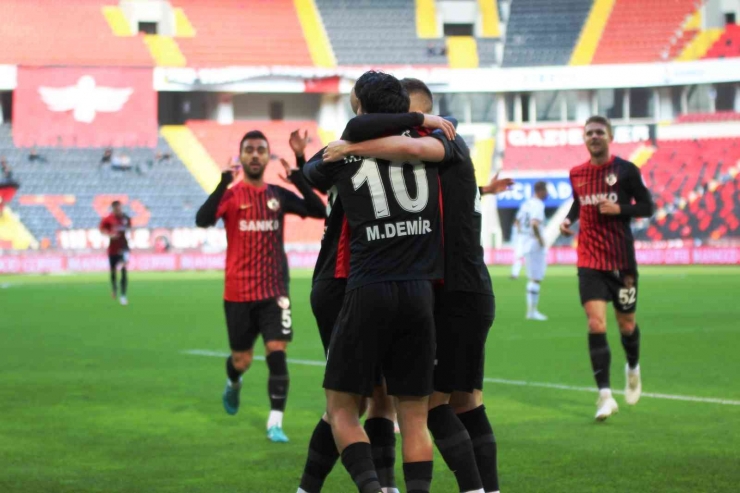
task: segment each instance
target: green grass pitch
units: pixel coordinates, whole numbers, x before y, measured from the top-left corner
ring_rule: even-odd
[[[258,360],[245,378],[241,409],[236,417],[225,415],[220,400],[225,379],[223,358],[184,354],[189,350],[227,351],[227,342],[222,310],[222,273],[143,274],[130,273],[130,305],[122,308],[110,298],[106,274],[68,276],[0,277],[0,492],[46,493],[119,492],[296,492],[311,431],[323,409],[322,366],[290,364],[291,387],[284,427],[291,443],[274,445],[264,438],[268,407],[265,364]],[[510,281],[503,268],[493,270],[498,315],[488,342],[486,372],[486,404],[499,442],[500,472],[503,493],[740,492],[740,269],[732,267],[642,268],[637,316],[643,333],[642,362],[644,391],[664,396],[643,398],[637,406],[629,408],[619,394],[620,413],[600,425],[593,421],[596,396],[593,385],[587,352],[586,325],[578,300],[575,268],[553,267],[543,285],[540,310],[551,318],[545,323],[525,321],[525,280]],[[291,283],[295,340],[289,349],[289,358],[320,361],[323,355],[308,301],[310,282],[305,272],[296,272]],[[609,317],[613,388],[622,389],[624,357],[613,319]],[[432,491],[456,492],[454,478],[437,455]],[[326,482],[326,493],[356,491],[340,464]],[[397,479],[403,484],[398,458]],[[673,400],[674,395],[697,400]]]

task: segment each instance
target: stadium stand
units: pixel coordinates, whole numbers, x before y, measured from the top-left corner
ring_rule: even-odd
[[[668,60],[671,44],[689,16],[696,10],[696,0],[618,0],[614,6],[592,61],[593,64],[633,63]]]
[[[504,156],[504,168],[505,172],[514,171],[566,171],[575,166],[584,163],[588,158],[588,152],[581,144],[572,146],[550,147],[522,147],[510,146],[506,148]],[[611,144],[611,153],[628,160],[641,144]]]
[[[125,197],[130,206],[136,201],[142,205],[136,212],[149,228],[193,227],[195,211],[206,195],[177,157],[173,155],[168,159],[154,162],[154,150],[146,148],[114,149],[113,155],[125,153],[131,158],[132,169],[125,171],[114,170],[108,165],[101,165],[104,148],[78,149],[39,148],[38,152],[46,161],[28,161],[29,149],[14,147],[9,124],[0,125],[0,155],[5,155],[13,166],[14,174],[21,186],[10,205],[39,242],[47,238],[52,246],[56,245],[56,232],[63,228],[80,229],[96,228],[101,218],[95,207],[97,197],[104,197],[103,208],[107,209],[113,196]],[[157,149],[162,153],[174,153],[161,138]],[[43,207],[46,198],[58,207]]]
[[[731,24],[726,26],[725,30],[716,42],[710,47],[705,56],[705,58],[719,58],[740,57],[740,25],[735,24]]]
[[[676,119],[676,123],[700,123],[717,122],[740,121],[740,113],[732,111],[718,111],[715,113],[692,113],[681,115]]]
[[[713,139],[664,141],[658,141],[657,150],[650,160],[641,168],[646,183],[653,193],[658,206],[666,205],[687,197],[691,191],[696,191],[713,181],[720,181],[740,159],[740,140],[736,139]]]
[[[561,0],[556,2],[551,0],[517,0],[512,3],[507,28],[503,63],[504,67],[563,65],[568,63],[577,40],[592,6],[592,0]]]
[[[316,0],[317,4],[338,63],[342,65],[447,65],[447,56],[431,53],[442,53],[445,47],[445,39],[421,39],[417,36],[415,7],[413,2],[393,0]]]
[[[655,241],[698,238],[712,240],[719,240],[728,236],[737,236],[740,232],[740,181],[732,178],[713,189],[709,188],[696,196],[690,201],[683,200],[676,206],[659,210],[658,215],[651,222],[650,226],[637,238]]]
[[[2,44],[0,51],[0,63],[20,64],[33,66],[52,65],[121,66],[153,66],[153,60],[141,36],[123,37],[114,35],[103,13],[103,3],[99,0],[72,0],[61,2],[34,0],[6,0],[0,7],[0,37]]]
[[[205,2],[201,0],[174,0],[173,6],[181,8],[191,22],[195,32],[193,37],[176,39],[189,67],[210,67],[264,65],[311,66],[313,62],[292,0],[251,1],[235,0],[221,0],[217,2]]]
[[[244,134],[250,130],[259,129],[268,137],[271,146],[270,151],[273,158],[265,173],[266,182],[279,185],[295,191],[292,185],[284,183],[279,177],[285,173],[277,158],[283,157],[294,167],[295,161],[288,142],[290,133],[296,129],[307,130],[312,139],[306,151],[307,158],[309,158],[322,147],[318,139],[318,128],[315,121],[238,121],[231,125],[220,125],[215,121],[188,121],[187,126],[207,151],[214,162],[219,164],[227,162],[230,158],[238,156],[239,144]],[[286,221],[286,229],[285,242],[290,243],[315,243],[320,240],[323,230],[323,221],[310,219],[302,220],[294,216],[287,216]]]

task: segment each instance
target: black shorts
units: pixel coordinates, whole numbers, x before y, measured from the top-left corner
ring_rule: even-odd
[[[224,307],[229,339],[230,348],[234,351],[246,351],[252,349],[257,338],[261,334],[265,342],[272,341],[291,341],[293,336],[290,303],[288,296],[252,302],[232,302],[224,300]]]
[[[638,275],[636,271],[604,271],[585,268],[578,268],[580,300],[582,305],[589,301],[596,300],[602,300],[613,303],[616,310],[622,313],[632,313],[636,312],[638,293]]]
[[[462,292],[447,292],[439,291],[435,308],[435,316],[437,351],[437,357],[434,374],[434,390],[449,394],[454,391],[471,392],[483,389],[485,349],[487,336],[495,317],[495,299],[493,295]]]
[[[323,387],[330,390],[370,396],[381,374],[385,377],[389,395],[404,396],[426,396],[432,394],[435,347],[433,307],[435,302],[431,281],[404,281],[400,282],[384,282],[365,285],[346,293],[343,306],[331,338]]]
[[[345,293],[346,283],[346,279],[340,278],[330,279],[318,280],[313,284],[310,297],[311,307],[318,326],[319,332],[325,355],[328,350],[332,333],[342,307]]]
[[[116,269],[119,263],[124,262],[128,262],[129,258],[129,251],[125,250],[119,254],[115,254],[109,255],[109,262],[111,270]]]

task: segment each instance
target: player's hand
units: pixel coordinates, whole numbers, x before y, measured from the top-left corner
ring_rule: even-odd
[[[568,237],[572,236],[574,233],[570,228],[571,224],[572,224],[570,220],[566,218],[561,224],[560,227],[560,231],[563,236]]]
[[[618,215],[622,212],[619,204],[611,202],[605,199],[601,199],[598,203],[599,212],[604,215]]]
[[[280,158],[280,162],[284,169],[286,174],[283,176],[284,175],[279,175],[280,179],[287,184],[292,184],[292,182],[288,179],[291,174],[298,169],[296,168],[291,168],[291,165],[284,158]]]
[[[447,139],[451,141],[455,139],[456,133],[455,127],[452,123],[445,119],[439,116],[434,115],[424,114],[423,126],[428,129],[433,130],[437,129],[442,130]]]
[[[230,157],[225,165],[222,165],[220,169],[222,175],[225,173],[230,173],[229,181],[235,180],[239,169],[239,164],[234,157]]]
[[[289,140],[289,144],[294,153],[298,157],[303,157],[305,154],[305,149],[307,145],[308,141],[308,131],[306,130],[301,138],[300,129],[297,129],[290,134]]]
[[[322,158],[324,162],[334,162],[339,161],[345,158],[348,154],[347,150],[350,144],[350,142],[342,140],[338,140],[329,143],[324,151]]]
[[[514,180],[510,178],[498,179],[499,173],[496,173],[489,183],[488,185],[481,187],[483,194],[496,194],[500,193],[504,191],[509,187],[514,184]]]

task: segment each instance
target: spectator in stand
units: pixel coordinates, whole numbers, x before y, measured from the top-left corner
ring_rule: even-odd
[[[0,158],[0,165],[2,176],[2,182],[8,182],[12,181],[12,170],[8,164],[5,155]]]
[[[113,154],[113,149],[109,147],[104,150],[104,153],[100,161],[100,166],[102,167],[105,165],[109,165],[111,162]]]
[[[38,153],[38,151],[36,147],[32,147],[29,153],[28,158],[29,162],[34,162],[38,161],[40,163],[44,163],[48,162],[46,158]]]
[[[131,159],[128,155],[122,154],[117,156],[113,156],[111,160],[111,168],[114,170],[118,170],[127,171],[132,168]]]

